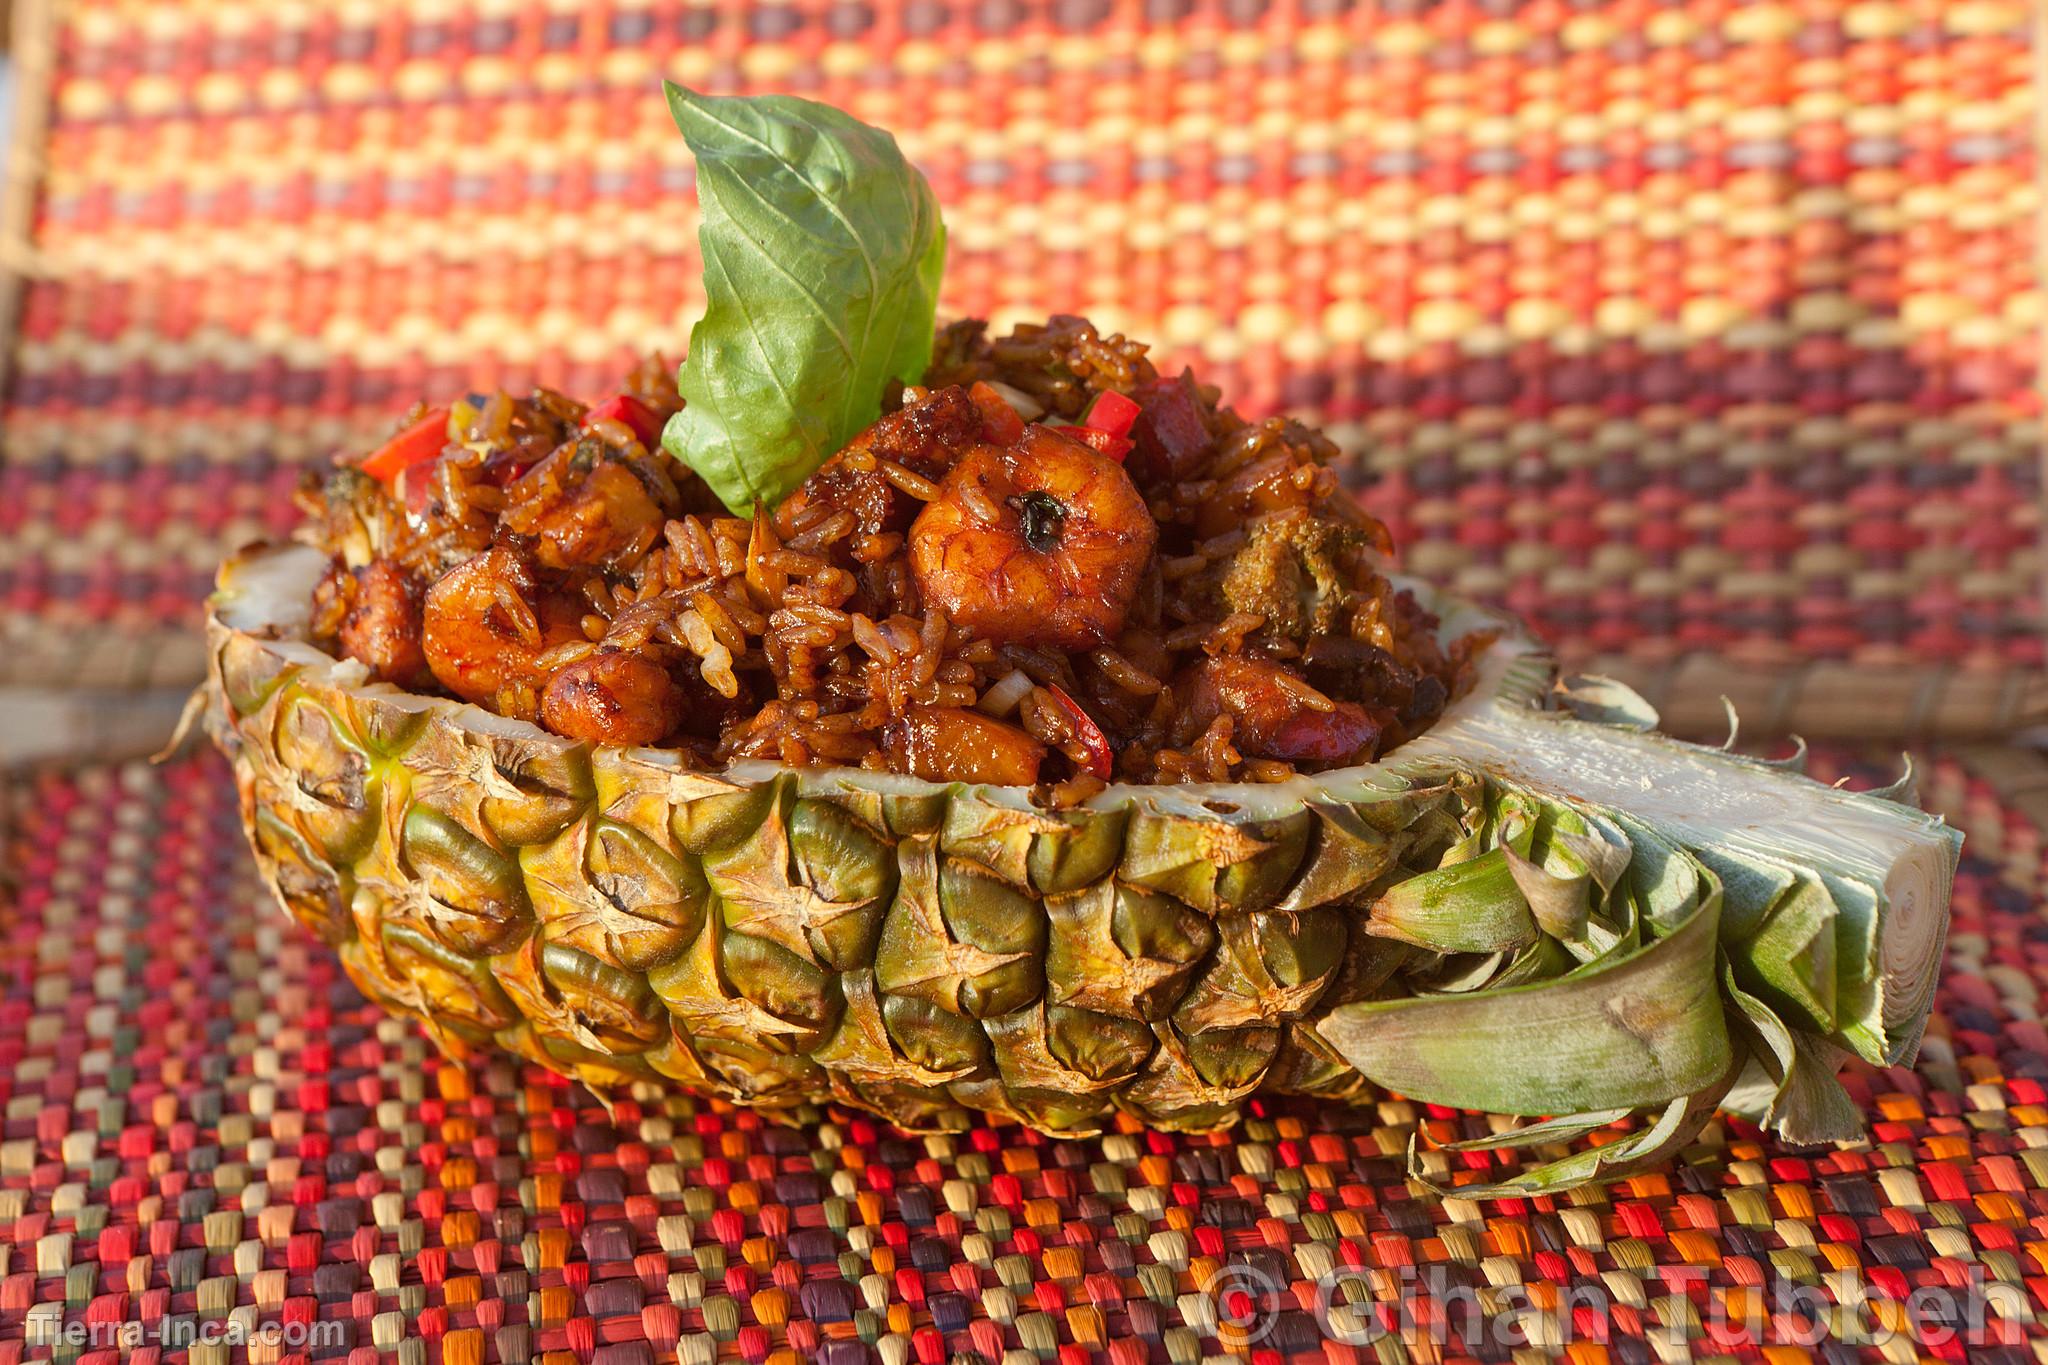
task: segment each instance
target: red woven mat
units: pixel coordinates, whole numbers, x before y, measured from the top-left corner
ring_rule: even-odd
[[[1282,0],[810,0],[760,7],[734,0],[376,0],[344,6],[131,2],[61,6],[49,135],[0,474],[0,680],[182,683],[200,672],[195,612],[223,546],[287,529],[296,468],[385,428],[414,397],[541,378],[592,394],[640,349],[679,349],[698,304],[690,170],[655,89],[662,74],[708,89],[809,93],[894,129],[936,185],[953,232],[945,308],[1007,320],[1077,309],[1189,359],[1252,413],[1286,407],[1330,424],[1420,572],[1524,610],[1575,661],[1615,656],[1639,671],[1690,649],[1745,663],[1961,664],[1992,672],[2037,667],[2038,325],[2029,7],[2023,0],[1737,3],[1732,0]]]
[[[259,897],[223,771],[210,757],[167,768],[103,767],[16,784],[0,855],[0,1361],[316,1360],[627,1365],[659,1359],[877,1365],[1140,1365],[1241,1357],[1252,1365],[1567,1358],[1579,1365],[1685,1359],[2029,1361],[2048,1340],[2036,1319],[2048,1296],[2048,1042],[2036,1010],[2048,973],[2041,830],[1953,759],[1933,763],[1931,798],[1969,828],[1948,967],[1919,1067],[1850,1077],[1872,1123],[1869,1143],[1840,1150],[1784,1151],[1736,1124],[1718,1125],[1672,1169],[1599,1192],[1486,1205],[1416,1196],[1403,1157],[1417,1123],[1441,1138],[1482,1131],[1487,1120],[1406,1105],[1266,1107],[1231,1135],[1183,1138],[1136,1129],[1063,1142],[1007,1127],[916,1139],[844,1113],[785,1129],[728,1106],[648,1093],[607,1112],[549,1074],[505,1060],[462,1068],[438,1060],[418,1028],[365,1007],[320,945]]]

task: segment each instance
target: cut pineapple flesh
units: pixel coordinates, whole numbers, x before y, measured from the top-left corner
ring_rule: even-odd
[[[305,643],[305,603],[323,562],[313,550],[254,550],[224,566],[210,613],[210,725],[232,762],[257,863],[287,910],[331,944],[366,995],[419,1018],[449,1053],[501,1046],[604,1090],[657,1081],[774,1110],[838,1102],[915,1127],[956,1126],[976,1109],[1068,1135],[1097,1131],[1120,1111],[1169,1129],[1221,1127],[1254,1090],[1351,1100],[1385,1090],[1434,1103],[1544,1118],[1481,1145],[1554,1144],[1635,1114],[1643,1120],[1617,1141],[1537,1162],[1469,1196],[1554,1190],[1643,1168],[1682,1148],[1721,1107],[1800,1142],[1854,1137],[1862,1122],[1834,1074],[1849,1055],[1880,1065],[1910,1060],[1928,1012],[1961,836],[1897,797],[1826,788],[1789,769],[1651,734],[1648,707],[1612,682],[1555,689],[1549,656],[1501,619],[1415,585],[1450,637],[1494,629],[1476,684],[1431,731],[1371,765],[1262,785],[1113,786],[1071,811],[1040,810],[1022,792],[839,769],[691,771],[671,752],[584,746],[461,703],[400,693]]]

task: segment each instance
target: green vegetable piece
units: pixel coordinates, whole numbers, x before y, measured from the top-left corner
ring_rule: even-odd
[[[665,85],[671,113],[696,159],[706,310],[695,326],[677,384],[687,406],[669,421],[662,444],[698,474],[736,515],[783,498],[877,416],[887,380],[915,381],[929,363],[946,239],[935,194],[889,135],[826,105],[787,96],[715,97]]]

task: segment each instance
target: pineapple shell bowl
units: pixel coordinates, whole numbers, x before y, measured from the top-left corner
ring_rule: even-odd
[[[418,1017],[448,1054],[502,1047],[605,1091],[657,1082],[776,1111],[839,1103],[915,1128],[959,1126],[976,1109],[1061,1135],[1095,1132],[1121,1111],[1163,1129],[1215,1129],[1257,1091],[1353,1100],[1384,1090],[1443,1105],[1546,1118],[1485,1140],[1492,1145],[1555,1143],[1637,1114],[1628,1134],[1463,1195],[1553,1190],[1653,1164],[1692,1139],[1718,1108],[1748,1116],[1795,1142],[1856,1137],[1862,1119],[1834,1075],[1849,1056],[1880,1066],[1913,1058],[1929,1008],[1961,836],[1910,805],[1910,787],[1850,794],[1780,766],[1660,737],[1643,702],[1605,680],[1555,687],[1551,659],[1501,619],[1418,588],[1450,639],[1480,628],[1502,632],[1481,657],[1478,683],[1429,731],[1373,764],[1266,785],[1113,786],[1070,811],[1036,809],[1023,789],[956,785],[847,769],[691,771],[669,752],[577,743],[454,701],[399,692],[306,643],[306,602],[324,559],[310,548],[255,548],[224,565],[209,612],[208,723],[232,764],[255,861],[284,908],[334,948],[356,985],[386,1008]]]

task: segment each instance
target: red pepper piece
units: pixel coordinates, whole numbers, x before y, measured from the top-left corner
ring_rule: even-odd
[[[1142,410],[1137,402],[1123,394],[1113,391],[1105,391],[1098,394],[1083,415],[1082,425],[1118,437],[1127,436]]]
[[[602,400],[587,411],[581,424],[585,430],[600,420],[609,419],[622,422],[631,429],[644,447],[651,452],[659,449],[662,433],[662,417],[645,402],[629,394],[619,393]]]
[[[1066,714],[1088,756],[1087,771],[1100,780],[1109,781],[1113,771],[1114,752],[1103,731],[1070,695],[1056,685],[1046,684],[1044,689]]]
[[[364,474],[388,484],[403,470],[438,458],[448,442],[447,426],[450,414],[448,408],[433,408],[363,460],[359,466]]]
[[[1090,447],[1110,459],[1121,463],[1132,448],[1132,442],[1127,438],[1089,427],[1066,425],[1061,425],[1054,428],[1063,435]]]
[[[976,381],[969,389],[969,396],[981,414],[985,431],[991,443],[1004,446],[1014,445],[1022,436],[1024,423],[1016,411],[1002,395],[985,382]]]
[[[436,481],[434,475],[440,461],[434,460],[411,466],[400,471],[389,485],[395,495],[408,510],[416,514],[424,515],[432,501]]]

